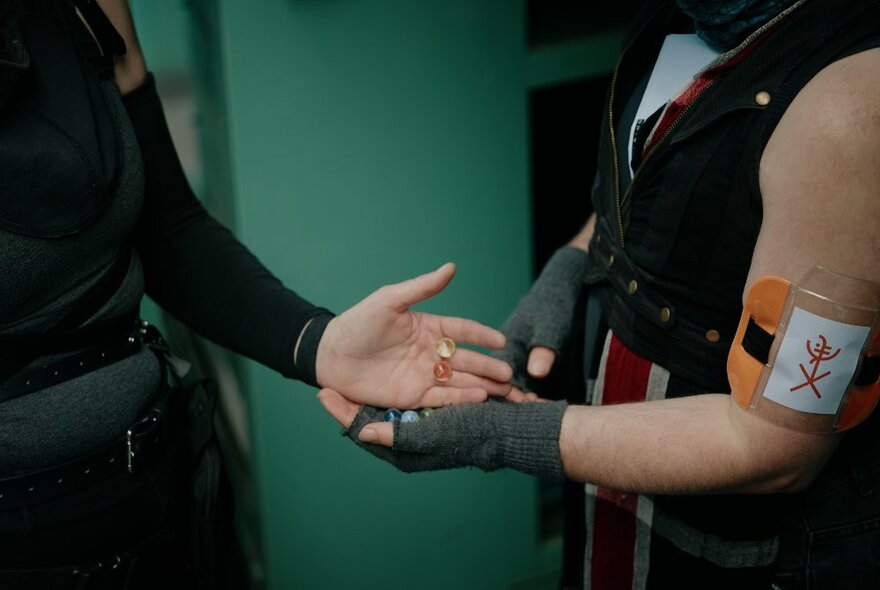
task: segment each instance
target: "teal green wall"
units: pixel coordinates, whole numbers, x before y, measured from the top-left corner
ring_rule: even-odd
[[[524,21],[522,2],[478,1],[263,0],[257,4],[240,0],[221,0],[221,26],[237,227],[240,236],[283,280],[313,300],[340,312],[383,283],[401,280],[453,259],[461,268],[450,290],[424,309],[470,316],[497,325],[529,282]],[[262,367],[249,366],[249,383],[270,588],[503,588],[537,569],[535,483],[514,473],[485,474],[465,471],[405,476],[361,451],[338,436],[338,428],[315,401],[313,388],[287,381]]]
[[[179,75],[190,70],[191,62],[188,41],[189,20],[184,0],[129,0],[130,7],[137,26],[138,37],[142,50],[147,57],[150,69],[159,77],[167,75]]]

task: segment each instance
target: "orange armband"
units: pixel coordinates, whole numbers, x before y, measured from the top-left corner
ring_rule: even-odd
[[[728,376],[734,398],[742,408],[782,426],[805,432],[832,433],[847,430],[864,421],[875,408],[880,398],[880,284],[853,278],[818,267],[808,272],[796,285],[777,277],[761,277],[749,288],[741,318],[728,359]]]

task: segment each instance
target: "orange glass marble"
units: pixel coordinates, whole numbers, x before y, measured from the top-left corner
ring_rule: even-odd
[[[433,373],[436,380],[440,382],[444,382],[448,380],[452,374],[452,369],[450,364],[445,360],[441,360],[434,364],[433,369]]]

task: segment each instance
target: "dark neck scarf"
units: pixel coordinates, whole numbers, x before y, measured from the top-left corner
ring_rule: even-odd
[[[717,49],[727,51],[735,47],[761,26],[795,3],[796,0],[677,0],[677,4],[682,12],[694,19],[697,33],[701,39]]]

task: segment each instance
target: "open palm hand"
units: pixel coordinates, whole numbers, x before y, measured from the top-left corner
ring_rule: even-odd
[[[510,392],[511,369],[506,363],[473,350],[458,348],[449,361],[453,374],[442,383],[434,377],[433,366],[441,359],[435,347],[440,338],[449,337],[457,343],[499,349],[505,345],[505,338],[500,332],[471,320],[410,311],[409,307],[427,299],[443,290],[454,275],[455,267],[450,262],[434,272],[406,281],[381,288],[330,322],[319,345],[317,360],[317,378],[321,386],[333,389],[352,402],[403,409],[483,401],[489,395],[504,396]]]

